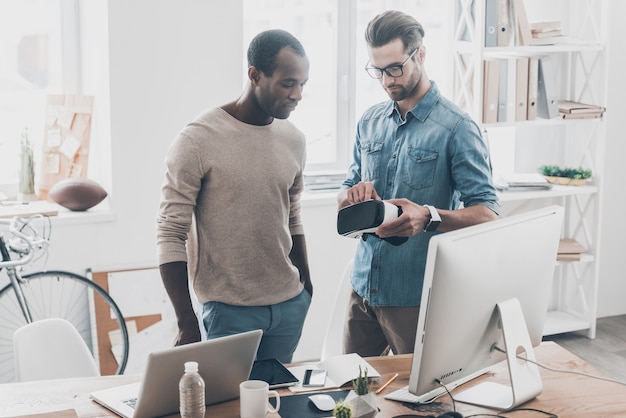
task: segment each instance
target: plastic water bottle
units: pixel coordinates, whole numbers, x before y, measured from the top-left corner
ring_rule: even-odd
[[[181,418],[204,418],[206,409],[205,402],[205,383],[202,377],[198,372],[198,363],[194,361],[184,362],[185,372],[179,382],[180,414]]]

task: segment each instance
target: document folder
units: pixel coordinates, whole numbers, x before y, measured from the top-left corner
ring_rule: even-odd
[[[501,47],[505,47],[510,45],[511,40],[512,26],[510,15],[510,0],[498,0],[498,6],[497,10],[498,14],[497,18],[498,20],[497,46]]]
[[[527,120],[535,120],[537,115],[537,104],[538,82],[538,57],[529,57],[528,74],[528,89],[527,110]]]
[[[515,121],[523,121],[527,119],[527,111],[528,89],[529,57],[517,57],[516,62],[516,87],[515,94],[516,100]]]
[[[498,0],[486,0],[485,5],[485,47],[494,47],[498,46],[497,42],[498,26]]]
[[[500,60],[496,59],[484,59],[483,102],[483,123],[496,123],[498,119],[499,96],[498,91],[499,87],[500,65]]]
[[[559,116],[559,112],[558,101],[556,93],[556,84],[551,60],[550,56],[547,55],[539,57],[538,95],[537,116],[543,118],[551,119]]]
[[[515,20],[516,33],[518,37],[518,44],[523,46],[524,45],[529,45],[532,40],[532,35],[524,4],[524,0],[513,0],[513,9]]]
[[[507,122],[508,104],[508,86],[507,82],[508,76],[508,59],[500,59],[500,71],[499,78],[498,97],[499,95],[498,104],[498,111],[497,122]]]

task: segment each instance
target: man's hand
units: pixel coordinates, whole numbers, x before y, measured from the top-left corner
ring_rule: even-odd
[[[179,324],[179,330],[174,342],[174,346],[178,346],[201,341],[201,335],[198,323],[199,322],[195,321],[187,325],[183,325]]]
[[[179,331],[174,343],[176,346],[201,341],[201,336],[198,321],[192,303],[189,291],[188,282],[187,262],[172,262],[159,265],[159,267],[163,283],[173,306],[176,315]]]
[[[311,281],[308,260],[305,236],[303,235],[292,235],[292,248],[290,252],[289,257],[293,264],[298,269],[300,276],[300,280],[303,284],[305,289],[312,298],[313,294],[313,286]]]
[[[430,216],[430,212],[428,208],[417,204],[407,199],[404,198],[400,199],[391,199],[386,201],[402,208],[402,212],[401,216],[394,220],[386,223],[378,227],[375,234],[382,238],[387,238],[396,236],[405,237],[411,237],[423,231],[423,227]]]
[[[372,182],[360,182],[349,189],[342,190],[338,196],[339,209],[357,203],[369,200],[381,200],[381,198],[376,191]]]

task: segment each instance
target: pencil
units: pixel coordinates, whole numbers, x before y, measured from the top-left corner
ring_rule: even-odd
[[[381,392],[399,376],[399,373],[396,373],[391,377],[380,387],[376,390],[375,394],[379,394]]]

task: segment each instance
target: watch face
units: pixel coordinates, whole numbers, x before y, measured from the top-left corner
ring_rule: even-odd
[[[424,231],[426,231],[430,232],[435,231],[438,227],[440,223],[440,221],[433,221],[432,219],[428,221],[424,229]]]

